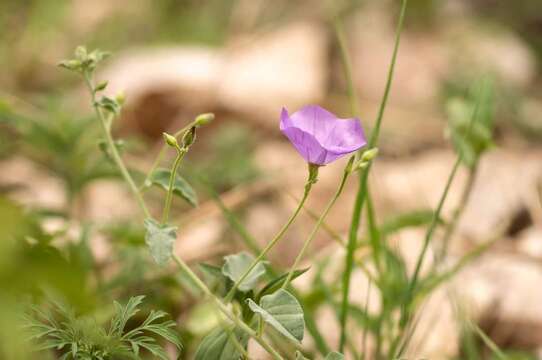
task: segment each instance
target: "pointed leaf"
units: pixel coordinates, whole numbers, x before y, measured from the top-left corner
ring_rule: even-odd
[[[302,341],[304,334],[304,326],[305,326],[302,307],[294,296],[283,288],[272,294],[262,297],[259,305],[250,299],[247,300],[249,306],[252,311],[260,315],[263,319],[266,322],[287,338],[297,343]]]
[[[176,178],[173,185],[173,194],[182,198],[195,207],[198,205],[198,200],[197,195],[194,190],[191,186],[184,178],[177,174]],[[157,169],[151,174],[150,179],[150,184],[158,186],[167,191],[169,190],[169,183],[171,174],[170,170],[164,169]]]
[[[256,258],[246,252],[242,252],[234,255],[225,256],[225,262],[222,268],[222,273],[234,282],[237,282],[249,268]],[[266,270],[263,262],[259,262],[250,272],[238,287],[239,290],[243,292],[247,292],[253,289],[257,284],[259,279],[265,274]]]
[[[227,330],[219,327],[214,330],[202,340],[195,355],[195,360],[207,360],[211,359],[216,360],[228,360],[241,359],[242,355],[237,348],[231,336],[235,336],[239,344],[246,349],[248,342],[248,336],[243,332],[241,330],[232,328]]]
[[[173,246],[176,239],[176,233],[177,227],[159,224],[159,223],[152,219],[149,218],[144,221],[144,225],[146,230],[145,241],[150,250],[152,256],[156,263],[160,265],[165,265],[171,259],[173,251]]]

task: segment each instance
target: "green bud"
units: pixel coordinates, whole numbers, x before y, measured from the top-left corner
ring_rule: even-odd
[[[201,126],[209,124],[210,122],[214,120],[215,116],[213,113],[205,113],[197,116],[194,122],[195,126]]]
[[[82,63],[78,60],[64,60],[59,63],[58,62],[58,66],[65,68],[69,70],[75,71],[79,71],[81,69]]]
[[[378,148],[371,148],[371,149],[364,151],[361,157],[361,161],[366,162],[373,160],[378,154],[379,151]]]
[[[108,83],[108,81],[103,81],[101,82],[94,88],[94,92],[102,91],[103,90],[107,87]]]
[[[178,147],[178,143],[176,138],[173,136],[165,132],[163,132],[163,136],[165,141],[169,146],[177,148]]]
[[[187,130],[183,136],[182,140],[182,144],[183,148],[187,149],[189,147],[193,144],[196,138],[196,126],[192,126],[189,130]]]
[[[87,50],[85,46],[78,46],[75,50],[75,58],[82,62],[86,61],[88,56]]]
[[[115,99],[120,106],[124,105],[126,99],[124,91],[120,91],[115,97]]]

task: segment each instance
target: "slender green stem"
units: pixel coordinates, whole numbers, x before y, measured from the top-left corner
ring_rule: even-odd
[[[321,226],[328,214],[331,209],[341,194],[344,188],[347,179],[350,173],[350,169],[345,169],[344,173],[338,188],[331,200],[329,202],[321,215],[313,228],[310,234],[304,243],[302,248],[296,258],[291,268],[285,281],[282,286],[283,289],[287,288],[294,274],[296,269],[303,258],[308,248]]]
[[[267,254],[276,244],[283,236],[295,220],[298,215],[303,207],[304,204],[307,199],[311,189],[315,181],[315,175],[312,175],[309,170],[309,177],[305,185],[304,192],[303,196],[296,209],[287,222],[280,230],[276,235],[266,246],[255,259],[252,263],[244,273],[234,284],[230,290],[227,294],[225,298],[226,302],[230,302],[233,298],[238,287],[246,278],[259,262],[263,260]]]
[[[213,300],[216,307],[238,327],[247,334],[254,339],[276,360],[282,360],[283,358],[267,341],[260,336],[248,325],[232,313],[230,309],[215,296],[210,290],[189,267],[180,257],[174,255],[173,258],[179,267],[201,291],[207,296]]]
[[[99,119],[102,126],[106,142],[113,160],[120,171],[125,181],[128,185],[139,206],[144,214],[146,218],[152,217],[134,181],[126,167],[114,143],[110,127],[110,121],[107,120],[101,109],[97,104],[93,82],[89,73],[84,75],[85,82],[91,95],[92,104],[96,114]]]
[[[177,171],[179,167],[181,162],[185,155],[188,149],[176,147],[177,155],[172,168],[170,176],[168,191],[166,196],[165,203],[163,210],[162,219],[162,223],[165,224],[168,222],[169,216],[173,195],[174,184],[176,179]]]
[[[444,235],[442,241],[441,249],[437,260],[440,260],[444,259],[447,253],[449,245],[449,241],[454,233],[460,218],[465,209],[472,191],[476,177],[478,166],[478,162],[475,162],[473,166],[469,170],[467,182],[464,188],[458,205],[453,214],[451,219],[446,227]]]
[[[341,330],[339,350],[343,352],[346,339],[346,324],[349,310],[348,301],[350,286],[350,280],[353,269],[354,261],[354,253],[357,246],[357,239],[360,222],[360,218],[363,204],[367,195],[367,186],[369,170],[371,166],[370,165],[360,173],[360,177],[357,196],[356,196],[347,246],[347,251],[345,261],[345,270],[343,274],[343,285],[341,311],[340,326]],[[404,19],[408,0],[402,0],[401,10],[397,27],[393,52],[389,68],[384,94],[379,109],[376,121],[368,143],[368,148],[374,147],[378,140],[383,116],[387,103],[392,82]],[[348,69],[345,73],[349,82],[353,82],[350,74],[352,70]],[[342,53],[343,58],[347,59],[348,55],[345,46]],[[349,62],[344,61],[346,65]]]

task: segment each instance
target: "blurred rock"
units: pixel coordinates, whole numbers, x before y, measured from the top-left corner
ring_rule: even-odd
[[[65,207],[67,202],[64,185],[59,179],[50,175],[34,163],[22,157],[15,156],[0,162],[0,172],[2,175],[0,178],[0,187],[4,187],[9,190],[8,195],[21,204],[34,208],[45,208],[53,210],[61,210]]]
[[[106,223],[112,220],[127,220],[139,216],[139,209],[128,188],[122,181],[110,180],[98,180],[88,185],[83,194],[81,204],[85,218],[100,223]]]
[[[234,44],[228,48],[226,64],[220,75],[219,97],[222,105],[245,114],[250,114],[251,119],[263,121],[272,119],[272,123],[267,125],[274,128],[278,127],[276,119],[282,106],[294,109],[302,105],[322,100],[326,90],[327,46],[326,36],[323,29],[313,23],[297,22],[280,28],[273,32],[257,35],[249,39],[238,40],[239,44]]]

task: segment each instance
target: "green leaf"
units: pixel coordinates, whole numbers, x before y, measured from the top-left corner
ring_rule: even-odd
[[[310,360],[304,356],[300,351],[296,351],[295,356],[295,360]]]
[[[200,269],[203,274],[205,282],[209,288],[215,292],[222,294],[225,294],[226,289],[226,285],[228,280],[222,272],[221,267],[214,266],[209,264],[201,263],[199,265]]]
[[[344,355],[338,352],[332,351],[334,352],[330,352],[325,358],[325,360],[344,360]]]
[[[148,218],[143,222],[146,230],[145,241],[150,250],[152,256],[156,263],[160,265],[165,265],[171,259],[173,251],[173,246],[176,239],[176,233],[177,227],[160,224],[153,219]]]
[[[243,276],[255,259],[253,256],[245,252],[243,252],[233,255],[225,256],[225,262],[222,268],[222,273],[235,283]],[[260,278],[265,274],[266,270],[263,262],[259,262],[250,272],[238,287],[239,290],[243,292],[247,292],[255,288]]]
[[[203,339],[198,348],[195,355],[195,360],[232,360],[241,359],[242,355],[236,346],[232,338],[233,336],[242,347],[246,349],[248,342],[248,337],[245,333],[238,329],[230,328],[226,329],[219,327],[214,330]]]
[[[427,225],[431,223],[433,216],[433,211],[428,209],[426,210],[420,210],[412,211],[394,216],[384,221],[380,228],[380,232],[384,235],[389,235],[397,232],[405,228],[411,227],[415,227]]]
[[[302,307],[294,296],[283,288],[272,294],[262,297],[259,305],[250,299],[247,300],[249,306],[252,311],[260,315],[264,321],[270,325],[280,333],[289,339],[298,344],[302,341],[304,334],[304,329],[305,325]]]
[[[272,293],[278,290],[282,286],[288,275],[288,273],[285,273],[267,283],[261,291],[257,295],[256,299],[259,299],[264,296]],[[309,267],[303,269],[295,270],[292,277],[292,281],[306,272],[311,268]]]
[[[177,175],[173,185],[173,194],[177,195],[185,200],[195,207],[198,205],[198,199],[196,194],[194,190],[188,182],[178,174]],[[155,185],[160,187],[166,191],[170,190],[169,189],[169,183],[171,174],[170,170],[164,169],[157,169],[151,174],[150,179],[150,185]]]

